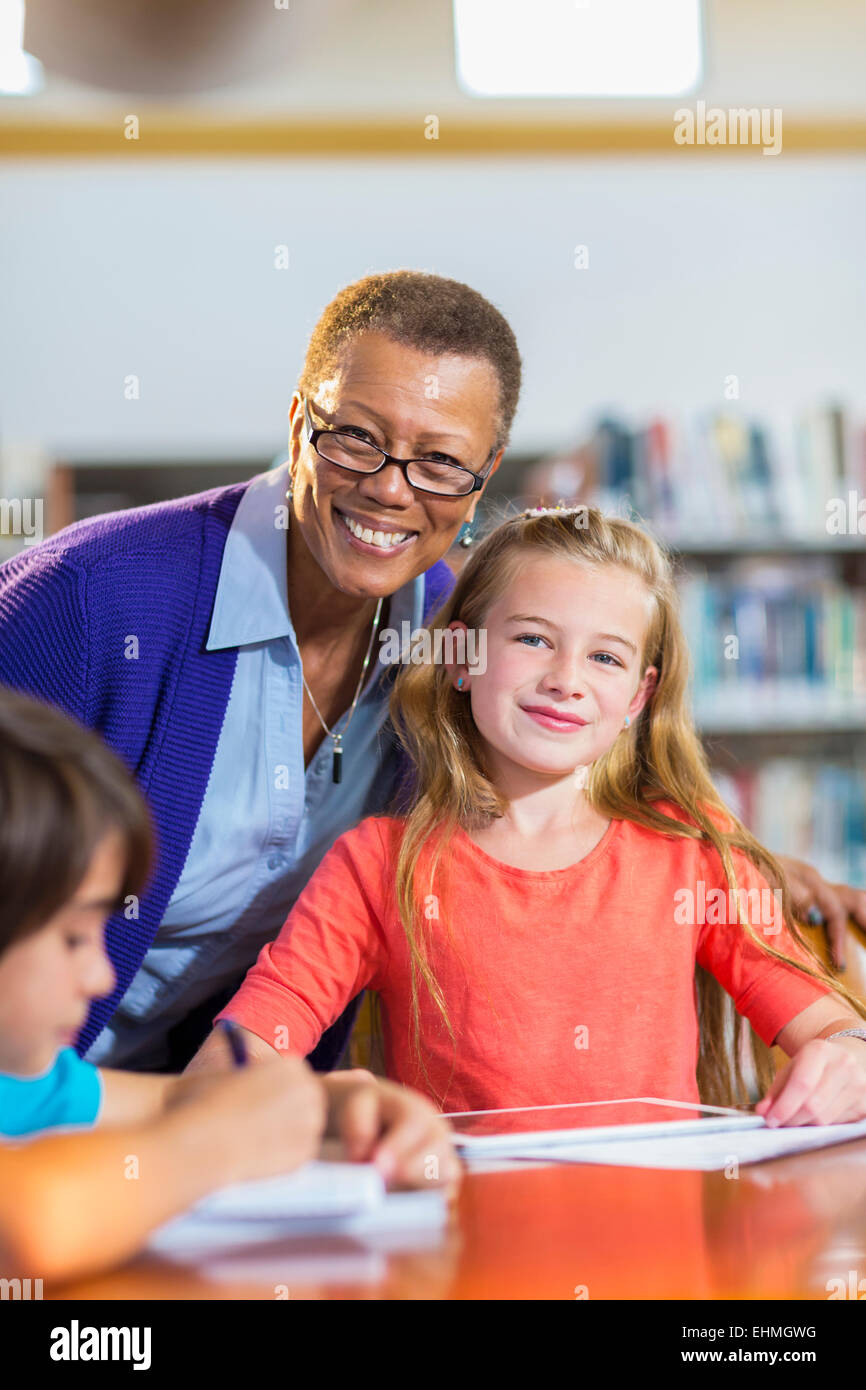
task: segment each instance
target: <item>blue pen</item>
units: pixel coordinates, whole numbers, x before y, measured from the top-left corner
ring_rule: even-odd
[[[246,1046],[240,1030],[232,1020],[219,1020],[219,1026],[221,1026],[226,1036],[232,1055],[234,1066],[241,1067],[247,1065],[248,1058]]]

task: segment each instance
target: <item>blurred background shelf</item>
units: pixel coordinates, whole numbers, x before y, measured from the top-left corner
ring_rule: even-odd
[[[701,540],[691,537],[659,532],[659,537],[672,549],[685,556],[701,557],[705,559],[771,555],[850,555],[866,557],[866,536],[807,536],[787,535]]]
[[[801,705],[762,712],[761,708],[737,711],[721,698],[714,704],[703,695],[694,708],[695,721],[700,731],[708,737],[739,735],[798,734],[811,737],[816,734],[833,733],[866,733],[866,709],[863,705],[841,708],[835,712],[825,710],[818,701],[813,711],[808,713]]]

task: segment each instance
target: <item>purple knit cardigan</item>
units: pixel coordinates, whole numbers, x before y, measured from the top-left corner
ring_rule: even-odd
[[[110,1018],[150,947],[185,863],[201,807],[229,699],[238,649],[205,650],[225,542],[247,481],[170,501],[113,513],[73,524],[0,565],[0,683],[31,694],[63,709],[100,734],[130,768],[150,806],[158,839],[157,864],[133,922],[116,912],[106,923],[106,945],[117,976],[113,994],[94,1002],[75,1046],[83,1055]],[[425,573],[425,623],[444,601],[456,581],[449,567],[441,560]],[[127,658],[129,635],[138,637],[138,659]]]

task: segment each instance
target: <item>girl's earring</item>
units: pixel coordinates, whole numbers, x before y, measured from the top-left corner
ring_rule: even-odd
[[[474,525],[474,519],[473,521],[464,523],[458,536],[458,543],[464,547],[469,547],[474,543],[475,537],[473,529]]]
[[[458,680],[457,685],[458,690],[462,690],[464,683],[464,678],[461,676]]]
[[[625,717],[624,726],[627,729],[630,725],[631,721],[628,713]]]

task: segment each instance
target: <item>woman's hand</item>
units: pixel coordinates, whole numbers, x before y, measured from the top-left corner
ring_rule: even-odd
[[[327,1074],[321,1078],[329,1099],[327,1135],[341,1139],[350,1160],[375,1162],[390,1186],[418,1188],[456,1183],[463,1172],[454,1150],[448,1125],[427,1099],[408,1088],[375,1077],[372,1073],[359,1069]]]
[[[789,883],[796,915],[804,922],[811,907],[817,908],[824,920],[824,927],[832,959],[837,969],[844,969],[846,965],[846,940],[848,919],[851,918],[866,931],[866,891],[843,884],[828,883],[817,870],[800,860],[778,856]]]
[[[866,1040],[855,1038],[824,1039],[814,1038],[800,1048],[786,1069],[777,1076],[764,1098],[754,1107],[770,1126],[822,1125],[851,1122],[866,1119]]]

